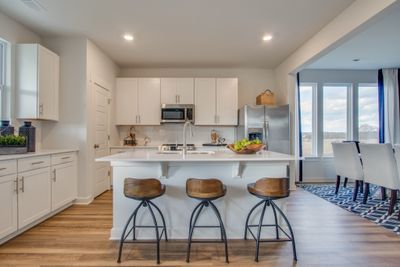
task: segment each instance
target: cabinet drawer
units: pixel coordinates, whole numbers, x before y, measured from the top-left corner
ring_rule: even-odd
[[[72,162],[75,161],[76,157],[76,154],[74,153],[64,153],[60,154],[57,154],[51,155],[51,163],[52,165],[56,165],[64,163]]]
[[[19,174],[21,172],[28,171],[41,168],[50,166],[50,156],[42,156],[40,157],[33,157],[21,159],[18,160],[18,170]]]
[[[5,175],[17,173],[17,161],[15,160],[7,160],[3,161],[0,161],[0,176],[4,176]]]

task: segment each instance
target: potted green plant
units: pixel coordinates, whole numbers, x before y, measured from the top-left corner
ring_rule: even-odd
[[[4,136],[0,136],[0,155],[15,154],[27,153],[26,139],[24,136],[8,135],[2,135]]]

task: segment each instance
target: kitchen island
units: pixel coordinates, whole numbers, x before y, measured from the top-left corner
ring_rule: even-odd
[[[239,155],[228,150],[216,151],[194,151],[184,155],[180,152],[160,152],[156,150],[138,149],[97,159],[95,161],[105,161],[111,163],[113,175],[113,226],[110,239],[119,239],[127,219],[139,202],[125,197],[123,193],[124,179],[128,177],[137,178],[159,178],[162,183],[166,185],[166,194],[154,201],[163,212],[167,226],[169,239],[187,239],[190,215],[198,200],[187,198],[185,190],[186,180],[190,178],[219,178],[227,187],[227,192],[225,196],[215,201],[226,227],[227,235],[229,239],[243,238],[244,226],[247,214],[251,208],[259,199],[249,194],[246,188],[248,184],[264,177],[291,177],[291,189],[294,189],[294,156],[268,151],[263,151],[250,155]],[[202,228],[195,231],[194,238],[213,238],[218,237],[218,229]],[[211,210],[206,210],[199,219],[199,224],[217,225],[216,219]],[[137,234],[137,238],[154,238],[154,229],[141,229]],[[149,225],[151,221],[148,215],[143,216],[139,213],[138,224]],[[278,201],[280,205],[284,206],[282,201]],[[265,219],[268,221],[269,213]]]

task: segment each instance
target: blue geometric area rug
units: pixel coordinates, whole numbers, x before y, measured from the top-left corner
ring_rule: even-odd
[[[356,214],[373,222],[386,228],[391,230],[400,235],[400,222],[398,219],[399,205],[397,204],[392,215],[388,216],[389,197],[384,201],[381,200],[379,187],[370,185],[370,192],[368,200],[366,204],[362,204],[363,194],[359,193],[356,202],[352,200],[354,186],[349,183],[345,189],[342,185],[337,195],[335,195],[335,184],[298,184],[297,186],[334,204],[346,210]]]

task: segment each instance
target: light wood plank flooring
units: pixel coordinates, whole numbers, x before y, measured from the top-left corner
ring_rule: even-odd
[[[400,237],[389,231],[342,209],[309,193],[299,189],[291,195],[288,204],[288,216],[292,223],[297,241],[299,262],[295,265],[292,261],[291,243],[265,244],[261,246],[259,264],[253,261],[255,245],[254,241],[229,241],[230,265],[224,264],[223,249],[222,244],[194,244],[190,264],[185,263],[185,255],[186,245],[185,241],[171,241],[161,245],[161,266],[365,266],[400,266]],[[117,242],[108,241],[112,220],[112,192],[107,192],[96,199],[91,205],[85,206],[76,205],[55,216],[0,247],[0,266],[156,266],[154,244],[126,245],[123,255],[123,261],[120,265],[116,263],[117,251]]]

